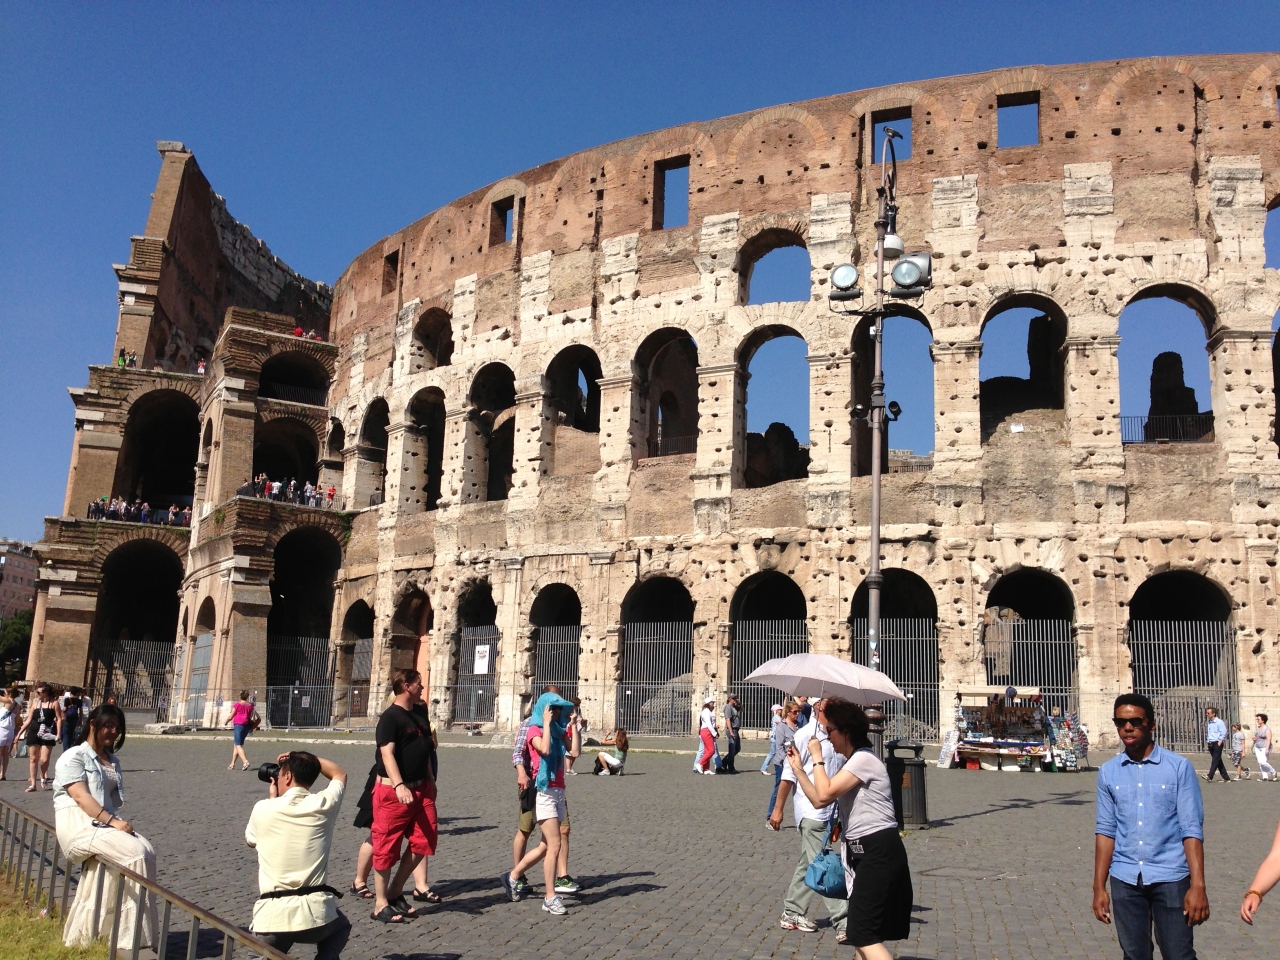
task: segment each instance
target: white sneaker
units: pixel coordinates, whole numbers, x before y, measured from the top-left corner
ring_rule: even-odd
[[[715,775],[716,771],[713,769],[703,770],[703,775]]]
[[[599,772],[598,771],[597,776],[606,777],[610,775],[607,770],[603,770]]]
[[[804,932],[814,932],[817,928],[815,923],[806,916],[799,915],[784,911],[779,922],[781,928],[785,930],[798,930]]]
[[[555,915],[565,915],[567,911],[562,901],[561,897],[558,895],[549,900],[544,900],[542,907],[542,911]]]
[[[578,775],[576,771],[571,769],[570,769],[566,771],[568,775]]]

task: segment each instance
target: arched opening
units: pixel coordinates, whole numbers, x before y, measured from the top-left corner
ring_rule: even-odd
[[[769,730],[771,723],[771,704],[786,695],[781,691],[744,681],[747,677],[767,660],[809,651],[807,606],[803,591],[790,577],[775,571],[764,571],[748,577],[738,586],[730,605],[730,619],[732,623],[732,645],[730,649],[730,675],[729,692],[737,695],[741,706],[743,726],[749,729]]]
[[[1033,568],[1021,568],[1003,576],[990,591],[983,617],[982,640],[987,685],[992,688],[1016,688],[1021,696],[1040,694],[1047,710],[1057,707],[1064,716],[1078,710],[1078,679],[1076,646],[1072,631],[1074,601],[1068,585],[1056,575]]]
[[[908,736],[923,742],[934,742],[940,737],[939,654],[936,597],[928,582],[913,572],[897,568],[882,569],[880,636],[877,649],[873,651],[869,642],[868,586],[865,580],[857,588],[852,601],[850,621],[853,662],[876,666],[894,680],[908,697],[907,701],[886,703],[886,739]]]
[[[196,634],[215,632],[217,626],[217,618],[216,605],[212,597],[206,597],[199,609],[195,623]]]
[[[532,659],[529,671],[531,696],[550,684],[556,685],[567,699],[577,695],[579,680],[579,660],[581,652],[581,603],[575,591],[565,583],[548,584],[540,590],[530,609],[529,619],[534,628],[530,633],[533,642]]]
[[[1066,339],[1067,323],[1065,314],[1053,300],[1034,294],[1020,294],[1003,299],[991,309],[984,321],[981,334],[980,386],[981,435],[984,442],[990,439],[1010,417],[1015,417],[1024,427],[1029,423],[1042,429],[1060,429],[1063,425],[1065,374],[1063,347]]]
[[[323,725],[330,722],[336,662],[330,639],[330,626],[333,609],[333,583],[342,560],[341,548],[330,533],[315,527],[300,527],[282,537],[273,550],[273,573],[269,584],[272,606],[267,619],[267,715],[272,725]]]
[[[745,488],[758,488],[789,480],[807,478],[810,454],[809,413],[809,371],[807,343],[793,329],[781,326],[768,326],[754,331],[739,351],[739,367],[745,375],[746,382],[744,412],[747,434],[742,480]]]
[[[896,421],[885,419],[881,448],[881,466],[883,474],[926,472],[931,468],[934,442],[934,375],[931,349],[933,338],[927,319],[916,310],[900,305],[890,305],[891,313],[883,319],[882,358],[887,402],[897,402],[902,412]],[[853,384],[852,438],[853,476],[868,476],[871,472],[871,430],[865,413],[870,409],[874,374],[874,345],[870,320],[861,320],[855,328],[852,344],[853,358],[851,373]]]
[[[259,377],[259,397],[315,406],[326,406],[330,379],[327,370],[319,360],[305,353],[289,351],[270,357],[262,366]]]
[[[600,422],[600,390],[598,382],[603,375],[598,357],[592,349],[584,345],[574,345],[559,352],[548,367],[546,375],[548,400],[558,416],[557,426],[566,426],[583,432],[598,433]]]
[[[454,347],[450,315],[442,309],[432,308],[424,312],[414,328],[410,348],[409,369],[412,374],[450,364]]]
[[[254,477],[264,474],[272,481],[281,481],[281,492],[272,498],[287,502],[302,502],[302,487],[308,482],[314,483],[318,477],[317,449],[318,443],[314,428],[300,421],[282,416],[255,425],[253,455],[253,473]],[[290,486],[292,482],[294,495],[290,500]]]
[[[195,401],[184,393],[172,390],[157,390],[143,395],[130,408],[118,459],[113,488],[114,495],[130,501],[140,500],[149,504],[153,511],[173,505],[180,508],[193,505],[195,475],[201,432],[198,406]]]
[[[475,500],[493,502],[507,499],[513,482],[515,426],[515,381],[513,372],[504,363],[490,363],[481,368],[474,379],[469,393],[471,433],[468,439],[471,451],[466,468],[469,487]]]
[[[497,665],[501,637],[496,622],[497,610],[490,583],[486,580],[470,580],[462,587],[458,600],[457,616],[461,629],[456,666],[452,717],[455,722],[468,723],[491,722],[494,718]]]
[[[1120,383],[1120,421],[1122,442],[1131,444],[1154,443],[1208,442],[1214,439],[1210,368],[1205,347],[1208,335],[1217,324],[1212,304],[1197,291],[1172,285],[1159,285],[1143,289],[1122,311],[1119,321],[1120,345],[1117,352]]]
[[[214,439],[214,424],[212,418],[206,422],[203,432],[200,450],[200,458],[199,462],[206,465],[210,462]]]
[[[332,459],[341,460],[345,446],[345,432],[341,423],[337,419],[332,420],[327,442],[327,456]]]
[[[634,733],[659,734],[688,734],[691,730],[693,711],[693,629],[694,601],[685,586],[673,577],[655,577],[638,582],[628,593],[622,605],[623,627],[620,682],[617,691],[615,725]]]
[[[407,440],[403,467],[405,478],[401,485],[401,494],[404,508],[410,512],[436,510],[441,493],[446,414],[444,393],[438,388],[432,387],[418,392],[409,403],[408,417],[411,427]]]
[[[1239,721],[1235,628],[1231,622],[1232,605],[1229,596],[1215,583],[1194,571],[1170,571],[1151,576],[1138,587],[1129,603],[1128,637],[1134,691],[1148,696],[1154,703],[1158,725],[1157,738],[1161,744],[1176,751],[1198,751],[1203,748],[1204,710],[1214,706],[1227,724]]]
[[[783,302],[808,302],[811,297],[811,264],[804,238],[794,231],[783,229],[770,229],[761,232],[744,244],[737,258],[739,278],[739,304],[757,304]]]
[[[385,479],[388,442],[389,408],[384,398],[377,398],[369,405],[361,426],[357,451],[357,470],[354,508],[361,509],[366,506],[376,506],[383,502],[385,491]]]
[[[423,698],[429,703],[439,704],[439,698],[432,699],[431,652],[431,635],[434,628],[434,610],[429,598],[423,589],[415,587],[406,593],[393,612],[391,626],[392,670],[407,666],[420,671],[424,684]]]
[[[370,704],[370,684],[373,664],[375,615],[373,609],[363,600],[357,600],[349,606],[344,616],[338,650],[337,673],[334,684],[336,697],[335,710],[337,716],[357,717],[366,715]]]
[[[637,401],[642,421],[646,426],[646,441],[641,456],[658,457],[696,452],[698,431],[698,355],[696,342],[686,332],[673,328],[664,328],[649,335],[640,346],[634,362],[635,373],[639,381]]]
[[[92,634],[87,686],[95,704],[114,693],[122,709],[154,710],[160,698],[169,696],[183,573],[183,562],[171,548],[153,539],[130,540],[113,550],[103,563]]]

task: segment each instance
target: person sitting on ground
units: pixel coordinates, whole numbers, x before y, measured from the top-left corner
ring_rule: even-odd
[[[613,750],[599,752],[595,764],[595,771],[599,776],[622,775],[629,750],[629,742],[625,728],[620,727],[604,739],[603,745],[612,746]]]
[[[251,928],[255,935],[280,951],[288,954],[296,943],[315,944],[317,960],[339,960],[352,926],[336,904],[339,893],[327,884],[327,867],[335,827],[345,791],[346,773],[338,764],[307,752],[297,751],[279,755],[274,778],[269,779],[268,798],[256,802],[245,830],[245,843],[258,851],[260,896],[254,904]],[[321,774],[330,781],[323,790],[312,794],[310,788]]]

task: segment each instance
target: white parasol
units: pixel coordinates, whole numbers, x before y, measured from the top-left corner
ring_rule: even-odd
[[[812,698],[839,697],[864,706],[882,703],[889,700],[905,701],[907,698],[894,681],[882,672],[825,654],[798,653],[785,657],[768,660],[744,679],[747,681],[778,689],[793,696],[808,696]]]

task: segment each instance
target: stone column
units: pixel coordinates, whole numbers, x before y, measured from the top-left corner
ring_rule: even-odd
[[[548,409],[550,405],[542,389],[541,377],[521,381],[517,388],[514,411],[515,416],[512,486],[508,496],[513,509],[530,509],[536,506],[544,464],[543,456],[552,442],[553,423]]]
[[[395,504],[398,512],[409,513],[421,510],[423,484],[409,473],[420,468],[423,462],[423,455],[414,456],[415,446],[420,446],[420,438],[414,425],[404,423],[388,425],[385,472],[384,503]]]
[[[473,471],[469,470],[468,453],[468,441],[474,431],[474,426],[468,418],[469,408],[464,407],[448,411],[446,415],[444,455],[442,467],[441,499],[438,505],[442,508],[475,501],[475,492],[471,485],[474,481]]]
[[[1232,473],[1253,473],[1259,460],[1272,467],[1276,460],[1276,446],[1273,433],[1276,407],[1274,392],[1270,323],[1265,329],[1247,330],[1233,329],[1219,330],[1206,345],[1210,357],[1212,402],[1215,438],[1227,455],[1229,468]]]
[[[1125,510],[1124,457],[1119,421],[1120,407],[1119,372],[1117,354],[1120,338],[1115,336],[1069,337],[1064,346],[1066,383],[1064,405],[1070,443],[1075,502],[1075,521],[1083,523],[1123,523]]]
[[[740,369],[736,363],[699,367],[699,429],[695,469],[693,473],[696,523],[699,533],[716,535],[729,529],[730,494],[734,484],[734,472],[736,467],[740,483],[741,467],[737,462],[739,444],[735,435],[734,411],[744,387]]]
[[[848,356],[811,356],[807,357],[810,373],[810,460],[806,490],[807,513],[810,526],[826,527],[851,524],[850,487],[852,472],[852,359]]]
[[[934,362],[935,384],[935,419],[934,476],[939,480],[976,467],[982,456],[979,386],[979,364],[983,342],[976,340],[946,344],[936,342],[929,348]]]
[[[528,628],[524,620],[520,606],[523,578],[522,574],[523,560],[518,557],[502,561],[503,576],[500,583],[491,583],[496,593],[499,589],[496,621],[500,636],[495,668],[495,695],[494,728],[498,730],[516,729],[521,721],[520,712],[523,677],[520,670],[521,649],[528,636]]]
[[[596,476],[592,495],[596,504],[598,536],[604,540],[619,539],[625,536],[625,505],[629,495],[629,482],[634,459],[647,453],[643,419],[639,412],[639,380],[632,372],[620,376],[603,378],[598,381],[601,392],[601,418],[599,438],[601,467]]]

